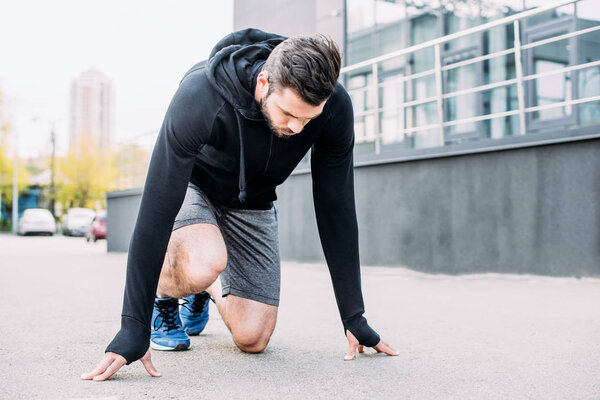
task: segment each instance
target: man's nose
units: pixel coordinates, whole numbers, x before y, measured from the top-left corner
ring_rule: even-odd
[[[293,118],[292,120],[291,118],[288,124],[288,129],[289,129],[296,134],[301,132],[303,128],[304,124],[298,119]]]

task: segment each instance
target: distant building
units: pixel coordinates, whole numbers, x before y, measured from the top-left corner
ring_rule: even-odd
[[[112,80],[96,69],[92,68],[82,72],[80,76],[72,81],[70,95],[70,148],[79,146],[83,143],[93,143],[100,148],[109,149],[112,145],[115,127],[115,102],[114,85]]]

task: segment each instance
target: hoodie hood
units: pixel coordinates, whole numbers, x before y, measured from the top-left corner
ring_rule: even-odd
[[[206,72],[208,80],[218,93],[234,108],[237,121],[240,147],[239,164],[239,178],[238,182],[239,192],[238,198],[240,203],[244,203],[246,199],[246,186],[244,140],[242,117],[252,120],[264,120],[263,115],[254,98],[255,79],[257,64],[264,63],[273,49],[286,38],[282,36],[268,33],[255,29],[246,29],[231,33],[218,42],[211,52],[207,65]]]
[[[247,119],[256,120],[262,120],[263,116],[255,101],[253,89],[256,85],[252,81],[254,77],[252,73],[256,64],[264,62],[275,47],[287,37],[269,33],[256,29],[249,28],[231,33],[218,42],[211,52],[207,65],[206,72],[209,82],[218,92],[236,111]]]

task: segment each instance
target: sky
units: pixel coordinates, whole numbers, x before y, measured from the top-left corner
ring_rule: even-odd
[[[184,73],[195,63],[207,58],[214,44],[233,29],[233,15],[232,0],[176,0],[168,1],[146,0],[0,0],[0,88],[3,92],[14,131],[17,135],[20,156],[27,157],[49,154],[51,128],[54,123],[59,153],[66,151],[68,144],[69,90],[71,81],[84,70],[94,66],[113,80],[116,90],[116,123],[115,142],[122,143],[142,135],[145,141],[154,141],[154,135],[148,132],[157,132],[167,107]]]

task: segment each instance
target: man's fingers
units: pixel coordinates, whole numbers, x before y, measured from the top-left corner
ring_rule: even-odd
[[[387,343],[385,341],[381,340],[374,348],[377,352],[382,352],[388,355],[393,356],[397,356],[399,353],[394,349]]]
[[[115,358],[112,354],[106,353],[102,360],[101,361],[98,365],[92,372],[86,373],[81,375],[81,379],[85,380],[89,380],[98,375],[102,373],[111,365]]]
[[[356,355],[356,352],[359,347],[359,343],[355,336],[348,330],[347,329],[346,333],[349,344],[349,349],[347,353],[344,358],[345,361],[349,361],[354,359]]]
[[[162,374],[158,372],[151,361],[150,348],[149,348],[147,352],[141,360],[142,363],[149,374],[154,377],[158,377],[162,376]]]
[[[115,373],[124,365],[126,364],[125,358],[121,357],[116,359],[115,359],[111,365],[105,370],[103,374],[94,377],[93,380],[96,381],[103,381],[109,378]]]
[[[356,355],[357,348],[350,345],[350,347],[347,353],[344,358],[345,361],[349,361],[354,359]]]

